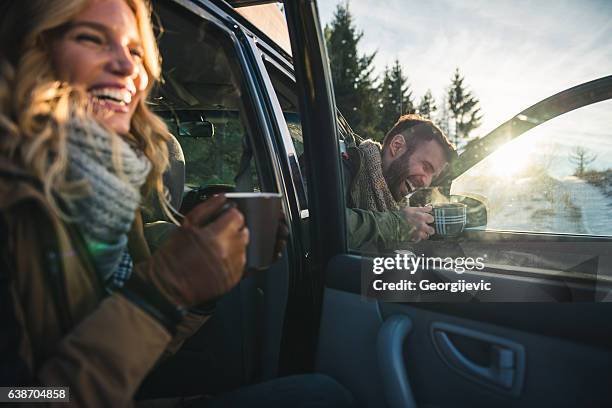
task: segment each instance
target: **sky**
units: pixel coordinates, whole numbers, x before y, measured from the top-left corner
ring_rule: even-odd
[[[450,82],[455,67],[459,67],[469,88],[480,100],[484,118],[482,126],[475,131],[475,135],[484,135],[515,114],[544,98],[577,84],[612,74],[612,0],[557,1],[547,0],[530,1],[434,0],[419,2],[404,0],[350,0],[349,5],[356,27],[364,33],[359,46],[359,54],[377,52],[375,59],[376,72],[380,73],[397,58],[404,68],[416,103],[428,88],[439,101]],[[322,25],[329,23],[340,0],[317,0]]]

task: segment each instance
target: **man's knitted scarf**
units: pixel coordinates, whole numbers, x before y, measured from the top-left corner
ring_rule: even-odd
[[[88,186],[87,194],[74,199],[67,200],[72,216],[83,234],[94,260],[98,272],[104,280],[108,279],[116,269],[127,246],[127,235],[134,220],[135,212],[140,204],[140,189],[144,183],[152,166],[143,153],[133,148],[122,138],[112,134],[95,122],[84,122],[75,120],[69,125],[67,141],[69,159],[68,170],[68,178],[72,181],[85,180]],[[113,161],[113,147],[116,152],[116,157]],[[118,163],[119,170],[115,168]]]
[[[361,158],[361,165],[355,177],[352,193],[352,198],[355,205],[359,208],[375,211],[380,211],[397,210],[406,205],[404,202],[396,202],[391,193],[383,175],[382,164],[382,146],[377,142],[370,139],[364,141],[358,146]]]

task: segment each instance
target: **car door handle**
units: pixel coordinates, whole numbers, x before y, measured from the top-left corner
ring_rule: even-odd
[[[523,380],[525,363],[523,346],[519,344],[506,339],[457,326],[435,321],[432,325],[432,335],[434,344],[442,359],[452,368],[471,379],[515,395],[519,395]],[[488,345],[490,352],[489,364],[485,366],[474,362],[457,348],[448,334],[461,336],[470,340]]]
[[[416,408],[416,404],[407,376],[403,353],[403,345],[408,335],[412,329],[412,321],[407,315],[394,315],[385,320],[378,332],[377,343],[377,354],[384,395],[388,407],[393,408]]]
[[[513,362],[515,353],[511,350],[494,346],[492,348],[493,360],[491,365],[487,367],[476,364],[462,354],[454,345],[445,332],[436,330],[435,334],[437,343],[440,350],[451,363],[456,367],[464,370],[473,375],[487,380],[506,388],[510,388],[512,385],[514,374]]]

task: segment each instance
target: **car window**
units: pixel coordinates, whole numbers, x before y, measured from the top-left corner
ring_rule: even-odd
[[[417,182],[428,171],[417,168],[406,170],[408,176],[389,167],[393,156],[379,154],[371,145],[384,143],[385,137],[401,115],[416,114],[433,121],[462,154],[473,142],[485,137],[518,112],[558,92],[611,74],[612,60],[603,40],[610,31],[608,6],[567,2],[553,8],[539,3],[500,2],[484,9],[468,1],[456,1],[446,7],[424,4],[407,11],[399,1],[374,9],[367,0],[350,1],[320,0],[318,4],[336,104],[359,138],[373,140],[357,156],[342,161],[345,175],[346,227],[349,248],[363,252],[394,252],[411,246],[409,241],[436,239],[422,227],[419,239],[405,227],[415,218],[398,212],[395,203],[402,207],[407,196],[429,180]],[[464,192],[487,198],[491,207],[488,229],[524,232],[609,235],[605,228],[589,226],[587,208],[605,194],[594,179],[605,178],[608,167],[596,136],[588,136],[588,110],[607,109],[593,106],[540,125],[506,148],[521,151],[521,142],[536,139],[547,140],[547,147],[531,146],[534,156],[550,157],[552,167],[564,165],[547,173],[537,170],[541,177],[529,186],[513,186],[524,180],[506,175],[506,184],[499,182],[480,185],[472,172],[454,182],[452,193]],[[570,154],[582,155],[584,163],[590,162],[591,180],[574,175]],[[492,171],[500,168],[502,151],[480,167],[480,180],[497,177]],[[561,133],[556,127],[591,139],[581,142],[578,135],[565,146],[565,141],[555,142]],[[529,208],[522,218],[514,212],[519,202]],[[431,184],[448,197],[450,185],[435,186],[436,176]],[[599,123],[597,133],[609,129],[609,123]],[[508,173],[518,160],[504,163]],[[594,198],[585,198],[582,189],[592,192]],[[568,188],[569,179],[575,180],[574,191]],[[520,188],[525,190],[518,197],[511,192]],[[543,203],[553,201],[552,208],[542,208]],[[563,120],[572,121],[572,126],[563,128]],[[535,166],[534,159],[521,158]],[[570,24],[566,19],[569,15],[575,16]],[[405,159],[403,169],[407,169],[409,161]],[[375,164],[381,156],[384,164]],[[373,166],[364,172],[365,165]],[[589,160],[596,153],[597,159]]]
[[[264,59],[264,65],[270,77],[274,92],[278,100],[280,106],[290,139],[284,140],[288,163],[291,170],[291,175],[299,204],[302,218],[308,217],[308,211],[306,183],[304,161],[304,145],[302,133],[302,129],[297,102],[296,86],[294,79],[287,74],[279,67],[267,59]]]
[[[163,78],[162,85],[151,100],[152,108],[166,123],[169,129],[180,143],[185,156],[185,190],[202,190],[214,192],[231,189],[254,191],[261,190],[255,160],[252,153],[247,104],[244,97],[247,93],[243,88],[244,84],[234,45],[228,34],[213,24],[198,19],[176,4],[158,5],[163,32],[160,36],[159,45],[163,60]]]
[[[488,205],[488,215],[487,230],[496,230],[605,236],[612,236],[612,115],[612,100],[587,106],[565,114],[539,125],[502,147],[452,182],[451,194],[477,194],[485,198]]]
[[[240,163],[241,155],[244,150],[244,143],[246,132],[238,111],[212,110],[176,110],[159,111],[155,112],[162,117],[171,131],[177,138],[184,152],[186,164],[185,184],[188,189],[193,189],[208,185],[222,184],[235,187],[235,179],[240,171]],[[250,162],[245,170],[252,175],[252,188],[259,188],[254,162]]]
[[[265,60],[265,66],[271,79],[274,90],[284,116],[294,147],[299,157],[303,152],[303,143],[302,130],[297,99],[295,81],[268,60]]]

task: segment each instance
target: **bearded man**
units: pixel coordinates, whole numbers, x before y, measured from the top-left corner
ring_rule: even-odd
[[[414,242],[427,239],[435,232],[431,225],[433,218],[430,207],[409,207],[406,196],[417,188],[430,186],[432,181],[438,177],[445,168],[457,155],[455,148],[441,130],[433,122],[418,115],[402,115],[385,137],[382,145],[372,140],[366,140],[358,146],[349,148],[344,157],[343,164],[347,210],[347,222],[349,244],[350,248],[382,247],[390,249],[395,245],[409,241]]]

